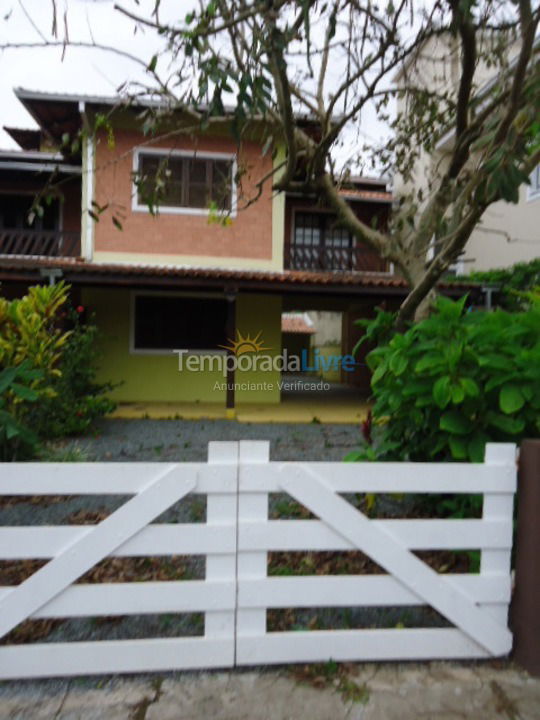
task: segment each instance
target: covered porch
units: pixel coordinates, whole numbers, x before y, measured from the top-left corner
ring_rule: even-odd
[[[408,290],[400,277],[387,273],[289,271],[270,272],[92,263],[70,258],[30,258],[0,256],[0,278],[3,295],[18,284],[19,289],[45,281],[43,275],[60,277],[71,285],[75,303],[81,303],[100,331],[101,365],[97,381],[113,383],[112,399],[117,402],[116,418],[227,418],[245,422],[358,423],[365,417],[370,375],[361,357],[353,359],[354,372],[342,372],[339,378],[321,378],[307,373],[295,378],[298,368],[283,367],[282,312],[318,311],[340,313],[343,319],[342,357],[351,352],[361,331],[355,324],[355,319],[372,316],[377,306],[395,307]],[[446,293],[459,296],[471,286],[454,283],[445,287]],[[250,365],[250,358],[263,362]],[[230,367],[222,362],[233,360]]]

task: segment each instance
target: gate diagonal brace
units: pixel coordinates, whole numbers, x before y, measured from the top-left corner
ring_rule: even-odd
[[[476,642],[494,656],[504,655],[510,651],[512,646],[512,635],[508,629],[502,626],[486,612],[479,608],[469,596],[456,587],[450,587],[437,573],[418,558],[388,530],[374,524],[362,513],[353,507],[324,483],[316,472],[307,468],[295,468],[293,477],[281,481],[281,488],[316,514],[325,523],[400,581],[420,598],[433,607]]]
[[[100,561],[108,556],[173,504],[180,500],[197,486],[197,473],[195,469],[186,469],[179,465],[168,465],[159,475],[130,500],[100,523],[92,527],[92,530],[66,547],[55,557],[0,601],[0,637],[5,635],[57,595]]]

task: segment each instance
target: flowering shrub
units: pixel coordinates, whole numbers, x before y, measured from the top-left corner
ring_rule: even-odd
[[[63,282],[53,286],[32,286],[23,298],[10,301],[0,297],[0,376],[3,380],[0,384],[0,441],[3,457],[11,459],[27,457],[37,450],[39,441],[84,432],[94,420],[113,409],[114,405],[105,395],[111,385],[95,383],[97,358],[96,342],[97,328],[84,322],[85,308],[79,305],[75,310],[66,310],[69,288]],[[68,323],[72,329],[66,330]]]

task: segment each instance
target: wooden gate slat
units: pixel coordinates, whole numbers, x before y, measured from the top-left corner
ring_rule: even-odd
[[[180,468],[177,466],[169,467],[162,472],[134,497],[86,534],[65,547],[63,551],[19,586],[0,602],[0,637],[7,633],[31,615],[105,557],[110,554],[169,507],[195,488],[197,475],[195,471],[185,472],[179,477]]]
[[[350,541],[415,593],[493,655],[502,655],[510,651],[512,644],[512,634],[484,611],[477,607],[470,597],[456,587],[449,587],[439,575],[405,548],[386,528],[374,525],[368,518],[335,493],[322,482],[315,472],[298,467],[293,477],[282,480],[281,487]]]

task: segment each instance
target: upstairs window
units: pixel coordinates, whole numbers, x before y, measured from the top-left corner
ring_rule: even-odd
[[[154,151],[140,150],[135,153],[135,210],[146,210],[155,206],[162,211],[206,213],[211,210],[228,213],[234,211],[234,180],[234,157],[220,154],[207,155],[201,154],[188,154],[177,151]]]
[[[0,229],[26,229],[44,231],[54,231],[59,229],[60,221],[60,206],[58,200],[52,200],[52,202],[43,204],[43,214],[41,217],[36,214],[31,225],[29,222],[29,218],[34,199],[34,193],[26,195],[22,194],[0,194]]]
[[[297,270],[360,271],[386,272],[386,262],[366,245],[356,241],[347,229],[339,225],[336,216],[322,212],[296,212],[294,216],[294,227],[286,259],[287,268]]]

